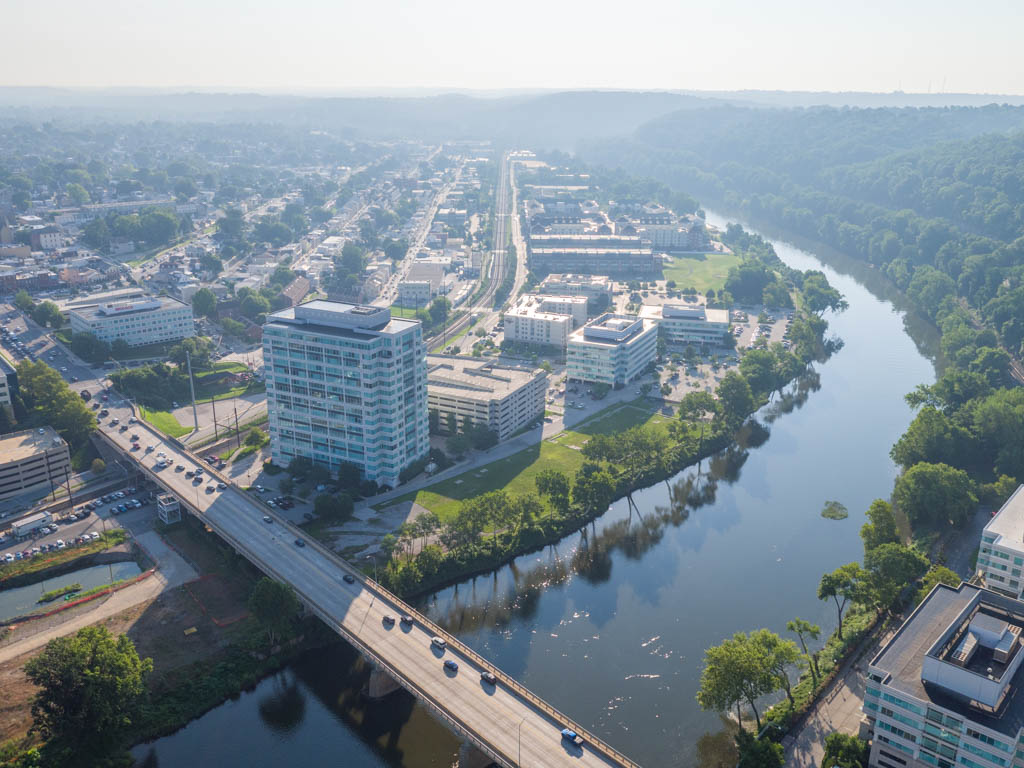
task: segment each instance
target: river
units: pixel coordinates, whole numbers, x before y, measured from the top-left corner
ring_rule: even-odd
[[[76,583],[80,584],[82,591],[124,579],[138,576],[141,572],[137,564],[131,561],[91,566],[58,576],[27,586],[0,591],[0,621],[5,621],[13,618],[52,610],[64,602],[63,597],[44,604],[38,603],[38,599],[46,592],[57,590]]]
[[[703,650],[737,631],[766,627],[784,635],[786,621],[798,615],[831,631],[835,624],[834,607],[815,599],[820,574],[862,556],[858,531],[871,500],[889,495],[896,472],[887,452],[913,417],[902,396],[918,384],[934,381],[934,365],[922,352],[936,347],[935,331],[897,308],[883,280],[839,260],[839,272],[806,250],[774,240],[778,255],[792,267],[822,269],[849,302],[849,310],[828,320],[845,346],[782,400],[766,406],[758,416],[763,428],[747,431],[734,449],[681,473],[670,482],[633,494],[640,511],[631,515],[625,500],[618,502],[588,530],[494,572],[439,591],[420,601],[418,607],[509,673],[647,768],[717,765],[727,739],[719,715],[701,711],[695,701]],[[313,766],[451,766],[457,749],[455,738],[403,692],[379,704],[366,705],[356,694],[368,673],[352,650],[342,645],[314,653],[176,733],[133,750],[142,767],[169,768],[235,764],[258,768],[290,764]],[[843,521],[824,520],[819,514],[826,499],[841,501],[851,514]],[[724,219],[709,212],[708,221],[722,226]]]

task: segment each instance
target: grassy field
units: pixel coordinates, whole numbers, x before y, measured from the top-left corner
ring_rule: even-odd
[[[447,347],[458,342],[470,333],[473,327],[471,326],[452,336],[450,336],[445,340],[439,343],[435,348],[431,350],[431,353],[440,353]],[[471,342],[467,348],[472,346]]]
[[[392,317],[409,318],[415,318],[416,309],[396,305],[392,305],[390,309]]]
[[[164,411],[153,411],[140,406],[140,413],[145,420],[158,430],[166,434],[176,438],[187,434],[192,431],[191,428],[182,426],[170,412]]]
[[[703,294],[710,288],[717,291],[723,288],[730,267],[738,265],[742,258],[732,253],[708,253],[677,256],[673,257],[672,263],[663,269],[663,279],[674,280],[679,288],[693,287]]]
[[[572,476],[582,467],[583,459],[580,449],[591,434],[618,432],[642,424],[661,424],[668,420],[654,411],[641,400],[627,404],[616,404],[600,412],[573,430],[564,432],[552,441],[545,440],[539,444],[502,459],[386,503],[381,506],[412,500],[436,513],[444,520],[455,514],[462,500],[490,491],[503,489],[512,494],[536,493],[535,478],[542,470],[553,469]]]

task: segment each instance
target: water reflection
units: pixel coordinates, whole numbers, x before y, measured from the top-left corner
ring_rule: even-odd
[[[271,729],[281,734],[293,732],[302,722],[305,715],[305,698],[295,681],[288,676],[280,673],[271,678],[271,689],[259,700],[258,709],[261,720]]]

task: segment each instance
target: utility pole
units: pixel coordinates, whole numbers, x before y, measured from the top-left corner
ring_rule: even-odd
[[[198,415],[195,395],[194,378],[192,372],[190,354],[186,348],[186,359],[189,378],[194,420],[194,427],[197,432],[198,430]]]
[[[215,433],[215,440],[218,439],[218,429],[216,413],[215,408],[215,396],[211,395],[211,405],[213,412],[213,422]]]
[[[236,430],[236,448],[240,448],[240,433],[238,424],[237,405],[233,406],[234,410],[234,415]]]

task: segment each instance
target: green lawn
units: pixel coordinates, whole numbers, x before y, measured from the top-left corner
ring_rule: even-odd
[[[177,438],[192,432],[191,428],[182,426],[170,412],[162,411],[152,411],[144,407],[140,406],[140,413],[145,420],[158,430],[168,435]]]
[[[665,422],[666,418],[656,413],[642,401],[638,400],[626,405],[617,404],[605,409],[573,430],[562,433],[553,441],[545,441],[508,457],[433,485],[421,491],[404,495],[398,499],[380,505],[387,506],[402,501],[414,501],[439,515],[443,520],[451,517],[458,510],[460,501],[486,492],[503,489],[512,494],[536,493],[535,478],[542,470],[553,469],[572,476],[582,467],[583,457],[579,449],[586,441],[589,434],[618,432],[645,423],[657,424]]]
[[[701,293],[706,292],[709,288],[717,291],[723,288],[730,267],[738,265],[742,259],[733,253],[721,253],[679,255],[672,258],[672,262],[663,269],[663,279],[675,281],[678,288],[693,287]]]
[[[398,305],[392,305],[390,309],[392,317],[409,318],[415,318],[416,309],[414,308],[403,307]]]

